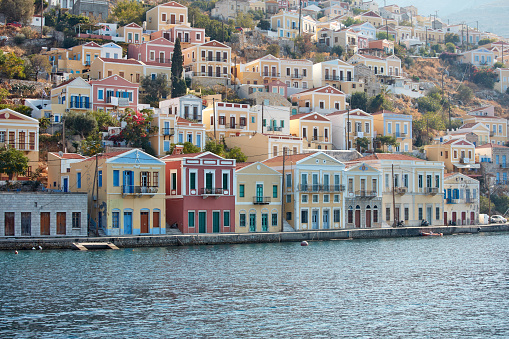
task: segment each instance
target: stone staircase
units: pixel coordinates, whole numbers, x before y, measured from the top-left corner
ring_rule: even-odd
[[[285,219],[283,222],[283,232],[295,232],[295,230]]]

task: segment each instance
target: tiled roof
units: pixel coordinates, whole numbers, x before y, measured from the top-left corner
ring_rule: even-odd
[[[51,152],[50,153],[62,159],[86,159],[86,157],[82,155],[75,153],[63,153],[61,157],[59,153]]]
[[[112,158],[121,154],[131,151],[132,150],[121,150],[123,151],[118,151],[106,153],[101,154],[96,157],[95,155],[89,157],[82,161],[95,161],[97,157],[97,160],[106,159]]]
[[[239,170],[248,166],[254,163],[255,162],[237,162],[236,165],[236,170]]]
[[[168,155],[161,158],[159,159],[162,161],[174,159],[183,158],[194,158],[207,152],[199,152],[197,153],[178,154],[176,155]]]
[[[367,156],[354,160],[353,161],[359,162],[373,160],[411,160],[413,161],[418,160],[422,160],[422,159],[415,157],[407,155],[402,154],[384,153],[374,153],[374,154]]]
[[[509,147],[502,145],[495,144],[491,143],[486,143],[486,144],[479,146],[475,147],[478,149],[493,148],[509,148]]]
[[[299,161],[316,153],[317,152],[313,152],[309,153],[306,153],[293,155],[289,155],[285,156],[285,162],[289,164],[290,163],[295,163]],[[283,156],[277,156],[263,161],[264,164],[268,166],[273,166],[282,165],[283,161]]]
[[[101,58],[103,57],[99,58],[105,62],[115,63],[128,64],[138,65],[142,65],[142,63],[141,62],[134,59],[123,59],[105,58]]]
[[[467,124],[463,124],[462,127],[461,125],[459,129],[463,129],[470,128],[476,125],[478,123],[465,123]]]
[[[455,142],[460,141],[460,144],[463,145],[467,145],[471,144],[467,141],[463,139],[455,138],[457,139],[452,139],[444,143],[445,144],[451,144]]]
[[[57,86],[54,88],[58,88],[66,85],[70,83],[76,79],[74,78],[67,80],[61,83]]]

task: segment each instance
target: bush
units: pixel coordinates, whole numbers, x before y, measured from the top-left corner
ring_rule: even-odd
[[[26,36],[22,33],[18,33],[14,38],[14,40],[15,44],[19,45],[23,43],[26,39]]]
[[[473,91],[467,86],[463,84],[461,84],[458,89],[457,98],[462,101],[462,102],[467,103],[472,99],[473,95]]]
[[[474,69],[473,73],[470,78],[471,78],[471,81],[477,84],[487,88],[489,89],[493,89],[497,75],[492,71],[494,70],[487,68],[483,68],[481,69]]]
[[[26,27],[26,26],[22,28],[21,29],[21,33],[24,34],[27,39],[33,39],[37,38],[38,34],[37,32],[30,27]]]

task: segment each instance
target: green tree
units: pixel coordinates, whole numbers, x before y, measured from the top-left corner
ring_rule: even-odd
[[[496,39],[492,39],[487,38],[479,40],[478,45],[480,46],[494,42],[496,42]]]
[[[367,94],[363,91],[361,92],[356,92],[351,95],[349,99],[347,99],[350,104],[350,109],[360,109],[364,111],[367,111],[367,107],[368,99]]]
[[[392,103],[389,99],[390,95],[389,96],[389,92],[386,87],[382,87],[381,93],[375,96],[370,98],[368,101],[367,108],[370,113],[374,113],[383,110],[389,110],[389,111],[393,109]]]
[[[479,69],[475,68],[472,75],[470,76],[470,80],[475,83],[479,85],[483,86],[489,89],[493,89],[497,76],[492,69],[488,68],[483,68]]]
[[[316,44],[313,43],[309,35],[301,35],[294,39],[294,43],[296,48],[297,56],[300,58],[304,57],[308,55],[312,52],[316,51]]]
[[[488,214],[489,212],[489,200],[486,196],[482,195],[480,197],[480,213],[483,214]],[[492,208],[494,207],[492,203]]]
[[[336,58],[340,58],[343,54],[344,50],[342,46],[338,45],[336,45],[331,48],[331,55],[334,55],[338,57]]]
[[[386,147],[390,146],[395,147],[399,146],[399,143],[397,142],[397,138],[394,136],[389,135],[385,136],[381,135],[376,138],[376,141],[380,143],[381,144],[383,149],[386,150]]]
[[[141,2],[129,0],[121,0],[116,2],[116,5],[111,9],[110,13],[109,21],[113,22],[117,22],[120,26],[124,26],[132,22],[136,23],[141,26],[143,24],[143,20],[146,10]]]
[[[8,175],[9,180],[12,180],[14,174],[21,174],[25,172],[28,168],[28,163],[29,159],[23,154],[23,152],[14,148],[0,149],[0,173],[4,173]]]
[[[39,126],[40,130],[46,130],[51,124],[51,120],[47,117],[41,117],[39,120]]]
[[[46,9],[48,6],[48,1],[44,0],[43,1],[37,0],[33,0],[34,9],[34,13],[42,14],[41,13],[41,1],[42,3],[42,10]]]
[[[34,5],[33,0],[2,0],[0,3],[0,10],[5,16],[6,22],[17,21],[21,22],[26,25],[30,23],[34,13]]]
[[[405,21],[401,21],[399,24],[399,26],[405,26],[412,27],[412,23],[408,21],[404,20]]]
[[[195,7],[190,7],[188,10],[188,21],[191,22],[193,27],[202,28],[206,30],[208,36],[210,36],[211,40],[226,41],[227,43],[230,39],[235,29],[234,22],[229,23],[225,24],[217,20],[212,19],[207,15],[203,14],[199,8]]]
[[[498,61],[494,63],[493,68],[494,69],[501,68],[505,68],[505,65],[501,62]]]
[[[181,96],[186,94],[187,89],[186,86],[185,79],[183,79],[183,59],[181,47],[179,38],[176,39],[172,60],[171,73],[172,90],[171,93],[172,98]]]
[[[35,81],[39,81],[38,80],[39,73],[50,73],[51,71],[51,65],[49,61],[48,57],[40,54],[35,54],[30,57],[30,63],[31,67],[30,68],[35,78]]]
[[[261,19],[257,25],[257,27],[258,27],[262,30],[269,30],[271,29],[271,25],[270,21],[263,19],[262,20]]]
[[[250,29],[254,28],[254,25],[253,16],[249,13],[238,12],[237,16],[235,20],[235,27],[252,28]]]
[[[230,149],[229,149],[225,156],[225,158],[230,159],[234,159],[238,162],[246,162],[247,160],[247,156],[243,153],[239,147],[234,147]]]
[[[462,84],[458,87],[457,98],[460,100],[465,103],[469,103],[470,101],[473,97],[473,92],[471,88],[463,84]]]
[[[24,60],[18,57],[12,52],[8,53],[3,53],[0,57],[0,73],[4,73],[6,77],[10,79],[17,78],[25,78],[25,64]]]
[[[363,22],[357,19],[353,19],[352,17],[349,17],[343,21],[343,24],[347,27],[352,26],[350,25],[359,24]]]
[[[270,54],[274,56],[275,57],[279,57],[280,50],[280,46],[277,44],[270,44],[267,48],[267,54]]]
[[[100,111],[92,111],[89,113],[93,116],[97,123],[97,127],[99,131],[106,132],[108,131],[108,127],[112,127],[119,126],[119,122],[117,119],[107,112],[102,110],[98,110]]]
[[[167,152],[165,153],[169,154],[173,154],[174,149],[176,145],[183,145],[183,154],[199,153],[201,151],[200,147],[196,146],[190,142],[185,142],[183,143],[176,143],[178,144],[172,143],[170,146],[170,150]]]
[[[446,51],[450,53],[455,53],[456,49],[456,46],[451,42],[447,42],[445,48],[446,46]]]
[[[459,43],[460,40],[458,35],[453,33],[447,33],[446,32],[444,40],[446,44],[447,43],[449,42],[454,44]]]
[[[80,150],[82,154],[88,156],[92,156],[98,153],[102,153],[104,149],[103,150],[102,141],[102,135],[99,131],[95,130],[94,129],[93,133],[90,133],[85,139],[81,141],[80,146]]]
[[[224,156],[225,151],[224,150],[224,145],[221,143],[217,143],[214,141],[210,140],[208,141],[207,141],[205,145],[204,150],[215,154],[220,156]]]
[[[147,153],[151,154],[155,153],[149,142],[149,137],[158,131],[158,127],[151,125],[153,118],[153,111],[145,109],[140,112],[134,112],[126,108],[126,112],[122,115],[120,120],[126,124],[119,136],[120,140],[125,141],[128,146],[143,148]]]
[[[142,77],[140,83],[144,93],[143,97],[144,103],[149,104],[153,107],[158,107],[159,103],[159,100],[165,98],[171,93],[171,89],[168,85],[168,81],[165,74],[159,73],[153,80],[150,75]]]
[[[436,53],[442,53],[443,51],[443,49],[441,45],[439,44],[435,44],[431,46],[431,50],[435,52]]]
[[[4,88],[0,88],[0,102],[1,102],[8,97],[10,93],[9,92],[8,90]]]
[[[84,113],[72,111],[65,114],[64,118],[65,122],[65,127],[69,134],[80,135],[82,139],[86,138],[86,137],[97,129],[97,122],[93,115],[89,112]]]
[[[362,153],[363,152],[364,152],[368,149],[371,142],[371,140],[370,139],[366,137],[361,137],[363,138],[357,138],[355,141],[357,146],[357,150]]]
[[[394,41],[395,40],[393,36],[390,34],[389,33],[389,38],[387,38],[387,32],[380,32],[376,34],[377,39],[379,40],[386,39],[392,41]]]

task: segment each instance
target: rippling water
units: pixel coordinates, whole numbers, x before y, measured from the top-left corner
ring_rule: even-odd
[[[304,248],[297,243],[132,249],[82,252],[74,251],[23,251],[16,255],[11,252],[0,252],[0,337],[98,338],[103,337],[170,338],[219,337],[249,338],[260,337],[367,337],[371,338],[400,337],[452,338],[457,337],[509,337],[509,285],[508,280],[509,234],[482,234],[443,237],[315,242]]]

